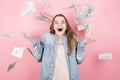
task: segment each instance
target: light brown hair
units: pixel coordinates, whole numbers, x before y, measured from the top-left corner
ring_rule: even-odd
[[[74,46],[75,44],[76,46],[77,41],[76,37],[77,37],[76,33],[73,31],[65,16],[63,14],[59,14],[57,15],[53,18],[52,23],[50,26],[50,33],[55,34],[54,25],[54,21],[57,16],[61,16],[64,17],[64,18],[66,22],[67,27],[66,25],[67,28],[65,32],[66,37],[67,35],[68,47],[68,55],[71,55],[72,54],[72,50]]]

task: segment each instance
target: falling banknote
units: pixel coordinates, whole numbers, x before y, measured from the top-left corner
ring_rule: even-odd
[[[40,20],[40,21],[44,23],[47,22],[51,21],[52,19],[52,17],[44,13],[41,13],[35,16]]]
[[[86,4],[80,11],[79,9],[77,5],[77,4],[76,0],[72,0],[73,6],[76,13],[76,23],[78,24],[86,18],[92,16],[93,11],[94,13],[94,7],[90,4]]]
[[[85,30],[86,30],[89,25],[90,24],[84,24],[82,25],[78,25],[78,31]]]
[[[23,16],[26,16],[31,13],[35,12],[35,7],[33,2],[31,1],[33,0],[29,0],[26,5],[22,13]]]
[[[85,30],[86,30],[85,37],[90,37],[92,26],[90,23],[86,23],[88,24],[79,25],[78,27],[78,31]]]
[[[13,69],[15,68],[16,62],[16,61],[10,64],[9,65],[7,71],[8,72]]]
[[[92,28],[92,25],[90,24],[88,24],[85,35],[86,37],[90,37],[91,32]]]
[[[44,0],[38,0],[41,4],[49,8],[53,8],[53,5],[50,4]]]
[[[21,58],[22,58],[23,52],[25,49],[24,47],[15,47],[13,50],[12,54],[10,54],[16,57]]]
[[[13,38],[14,36],[14,34],[12,33],[8,34],[0,34],[0,38]]]

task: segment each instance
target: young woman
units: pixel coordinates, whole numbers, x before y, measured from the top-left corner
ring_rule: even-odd
[[[64,15],[60,14],[59,14],[55,16],[52,21],[49,32],[44,33],[42,36],[42,37],[41,41],[39,41],[35,38],[31,38],[31,36],[24,36],[25,38],[30,39],[31,39],[34,44],[33,47],[34,51],[34,55],[37,61],[42,62],[42,66],[40,80],[80,80],[78,68],[77,64],[81,64],[84,58],[84,48],[87,43],[92,42],[92,40],[88,38],[86,38],[82,41],[78,40],[78,37],[72,29],[69,24],[67,20]]]

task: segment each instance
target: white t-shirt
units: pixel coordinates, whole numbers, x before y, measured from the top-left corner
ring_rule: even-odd
[[[56,54],[55,66],[53,75],[53,79],[51,80],[70,80],[69,75],[68,68],[65,56],[64,46],[62,42],[62,40],[61,38],[58,42],[58,44]]]

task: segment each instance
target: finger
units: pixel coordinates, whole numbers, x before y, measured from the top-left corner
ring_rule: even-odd
[[[24,38],[28,40],[29,38],[30,40],[30,36],[23,32],[21,34]]]
[[[91,42],[96,42],[96,40],[92,40]]]
[[[92,42],[96,42],[96,40],[90,40],[92,41],[88,41],[88,43]]]
[[[27,34],[23,32],[21,34],[25,39],[27,36]]]

